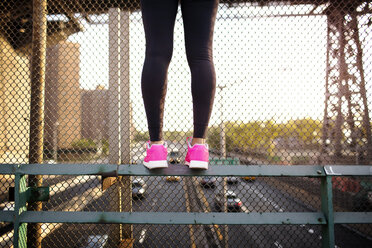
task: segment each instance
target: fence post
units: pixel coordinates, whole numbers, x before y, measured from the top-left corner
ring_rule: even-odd
[[[131,144],[133,132],[132,129],[132,114],[130,96],[130,10],[121,10],[120,15],[120,89],[120,114],[121,121],[120,125],[121,139],[121,164],[131,164]],[[121,211],[128,212],[132,212],[132,197],[131,176],[123,176],[121,179]],[[133,239],[133,225],[126,224],[121,226],[121,233],[122,237],[121,244],[124,247],[131,247]]]
[[[119,165],[121,162],[121,132],[120,128],[121,124],[120,99],[120,37],[120,8],[111,8],[108,13],[109,15],[109,91],[109,121],[108,125],[109,131],[109,163]],[[120,183],[113,183],[115,178],[111,177],[103,179],[102,185],[103,189],[108,188],[110,198],[110,211],[119,212],[121,211],[121,205],[122,197]],[[121,225],[112,224],[110,230],[109,241],[110,245],[117,247],[119,245],[122,238]]]
[[[121,146],[120,137],[120,87],[119,83],[120,75],[120,62],[119,58],[120,54],[120,39],[120,9],[116,8],[109,9],[109,77],[109,87],[108,91],[109,95],[109,121],[108,125],[109,133],[109,164],[119,164],[121,160],[120,155],[120,144]]]
[[[322,247],[325,248],[335,248],[334,225],[333,204],[332,199],[333,201],[332,192],[332,177],[328,175],[324,177],[321,177],[321,209],[325,216],[327,224],[326,225],[322,225]]]
[[[27,239],[26,235],[27,229],[27,223],[20,223],[19,220],[20,216],[22,212],[26,211],[26,195],[25,193],[27,189],[26,184],[26,176],[22,175],[17,172],[15,174],[15,182],[14,199],[15,203],[14,212],[15,216],[14,227],[14,238],[13,243],[15,248],[22,247],[27,247],[26,245]]]
[[[31,92],[30,115],[30,126],[29,161],[30,164],[43,164],[43,140],[44,118],[44,100],[45,78],[46,41],[47,35],[47,20],[46,16],[47,12],[47,0],[33,0],[33,12],[32,19],[33,23],[32,42],[31,78]],[[33,248],[31,247],[40,248],[41,246],[41,224],[39,223],[29,224],[27,231],[27,247]],[[29,176],[29,187],[38,187],[42,185],[42,175]],[[36,202],[28,204],[28,209],[31,211],[42,211],[42,202]]]
[[[226,140],[225,127],[223,115],[224,98],[223,97],[223,89],[226,88],[226,85],[220,85],[216,87],[221,90],[219,91],[220,95],[220,117],[220,148],[221,156],[222,158],[226,158]]]

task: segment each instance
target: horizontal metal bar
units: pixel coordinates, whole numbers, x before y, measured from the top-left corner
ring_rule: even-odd
[[[147,213],[137,212],[133,213],[99,212],[24,212],[20,218],[21,222],[59,223],[108,223],[157,224],[170,224],[179,222],[174,224],[325,224],[325,219],[323,214],[318,212],[314,213],[224,213],[168,213],[164,212],[158,213]],[[334,224],[355,224],[372,223],[372,212],[334,212]],[[14,222],[14,211],[0,211],[0,222]]]
[[[16,170],[16,167],[19,165],[11,164],[0,164],[0,174],[4,175],[9,174],[15,174]]]
[[[336,176],[372,176],[372,166],[362,166],[348,165],[336,166],[332,165],[322,166],[309,166],[303,165],[289,166],[267,165],[211,165],[209,170],[191,170],[185,165],[169,165],[169,167],[163,169],[149,170],[142,165],[121,165],[119,166],[112,164],[26,164],[22,165],[18,168],[17,164],[0,164],[0,174],[12,174],[16,173],[31,175],[97,175],[112,176],[123,175],[146,176],[166,176],[170,175],[181,176],[303,176],[318,177],[327,175]]]
[[[14,222],[14,211],[0,211],[0,222]]]
[[[372,212],[334,212],[334,223],[337,224],[346,224],[346,223],[350,224],[354,223],[355,224],[372,223]]]
[[[211,165],[208,170],[191,170],[185,165],[171,165],[167,168],[161,169],[149,170],[142,165],[121,165],[119,166],[111,164],[56,164],[58,165],[46,164],[41,165],[37,164],[27,164],[22,166],[17,171],[18,173],[30,175],[99,175],[110,176],[123,175],[146,176],[166,176],[170,175],[181,176],[307,176],[314,177],[325,176],[324,170],[322,166],[303,166],[305,165],[289,166],[263,165]]]
[[[323,214],[319,212],[315,212],[287,213],[283,212],[277,213],[194,213],[172,212],[113,212],[57,212],[44,211],[40,212],[25,212],[21,214],[20,221],[30,223],[90,223],[141,224],[250,224],[254,225],[259,224],[327,224]]]
[[[330,165],[328,166],[324,166],[325,173],[328,175],[335,176],[371,176],[372,174],[372,166],[346,166],[334,165]]]

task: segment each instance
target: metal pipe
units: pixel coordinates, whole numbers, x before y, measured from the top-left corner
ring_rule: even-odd
[[[53,130],[53,159],[55,163],[57,162],[58,158],[58,133],[59,123],[58,121],[54,123]]]
[[[133,139],[132,120],[132,114],[130,98],[130,20],[130,10],[120,10],[120,34],[119,38],[120,44],[119,43],[120,53],[120,79],[119,77],[120,85],[119,93],[120,97],[120,144],[120,154],[121,164],[131,164],[131,143]],[[132,212],[132,180],[131,176],[124,176],[119,179],[121,182],[121,212]],[[121,243],[124,247],[124,244],[133,244],[133,225],[122,225],[120,233],[122,238]]]
[[[324,164],[328,159],[324,159],[329,156],[328,151],[328,146],[327,142],[329,142],[330,130],[330,126],[328,114],[328,105],[330,97],[329,87],[329,83],[330,69],[331,71],[330,64],[331,43],[331,39],[330,37],[331,33],[331,29],[330,25],[332,25],[330,19],[328,15],[327,22],[327,42],[326,63],[326,68],[325,97],[324,113],[322,131],[322,143],[321,152],[320,156],[318,160],[318,163]]]
[[[325,216],[327,223],[326,225],[322,225],[321,229],[322,233],[322,248],[328,248],[335,247],[334,224],[333,202],[332,187],[332,177],[327,175],[326,177],[322,177],[321,180],[321,209]]]
[[[33,22],[32,45],[31,76],[31,89],[30,124],[29,162],[31,164],[43,164],[43,140],[44,118],[44,102],[45,80],[46,39],[47,37],[47,20],[46,16],[47,10],[47,0],[33,0]],[[35,223],[33,224],[29,224],[27,230],[27,247],[34,248],[41,248],[41,223]],[[42,185],[42,175],[35,175],[33,176],[29,176],[29,187],[38,187]],[[42,211],[42,202],[36,202],[28,204],[28,211]]]
[[[216,87],[220,89],[221,102],[220,103],[220,148],[221,156],[222,158],[226,158],[226,141],[225,126],[223,116],[223,89],[226,88],[226,85],[220,85]]]

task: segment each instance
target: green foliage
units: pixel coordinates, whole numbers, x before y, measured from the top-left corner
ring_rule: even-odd
[[[291,164],[296,165],[303,165],[308,163],[310,159],[308,156],[295,156],[291,158]]]
[[[210,127],[208,133],[207,142],[210,148],[214,149],[219,150],[221,145],[220,144],[221,138],[220,140],[221,133],[221,129],[218,127]],[[233,149],[233,142],[232,137],[226,134],[226,148],[227,152],[231,152]],[[228,128],[224,129],[227,130],[227,129]]]
[[[109,149],[109,145],[108,140],[104,139],[102,141],[103,150],[103,154],[106,154],[104,155],[108,154]]]
[[[296,132],[297,136],[301,138],[306,144],[313,144],[318,142],[321,138],[321,130],[322,126],[320,121],[318,120],[313,120],[309,118],[304,119],[294,120],[294,126],[291,128],[294,128],[294,132]]]
[[[165,131],[164,130],[163,135],[164,140],[167,140],[176,142],[180,142],[185,141],[186,137],[192,136],[192,131],[185,132],[183,131]],[[134,134],[134,142],[145,142],[149,140],[149,132],[145,132],[135,131]]]
[[[149,140],[149,133],[147,132],[143,132],[135,131],[134,134],[134,140],[132,141],[137,142],[145,142]]]
[[[263,122],[253,121],[255,122],[243,123],[239,123],[229,122],[225,124],[227,132],[227,140],[231,140],[231,147],[246,152],[256,153],[260,153],[264,152],[270,148],[270,144],[272,139],[277,135],[275,130],[271,122]]]
[[[192,131],[185,132],[183,131],[164,131],[163,135],[165,140],[167,140],[177,142],[184,142],[186,138],[193,135]]]
[[[96,149],[96,145],[93,139],[81,139],[77,141],[76,141],[71,144],[72,148],[76,149],[77,150],[83,150],[92,149]]]
[[[98,141],[96,142],[92,139],[81,139],[77,141],[76,141],[71,144],[72,148],[79,151],[82,151],[87,152],[85,151],[92,152],[92,151],[96,152],[98,148]],[[107,140],[103,139],[102,141],[101,139],[102,144],[103,154],[108,154],[108,149],[109,145]]]
[[[275,139],[285,139],[293,138],[302,142],[306,146],[318,146],[321,139],[322,124],[319,120],[315,120],[308,118],[303,119],[291,120],[285,123],[277,123],[273,120],[263,121],[253,121],[248,123],[230,122],[225,122],[226,138],[226,143],[227,151],[240,151],[258,155],[259,154],[264,154],[270,157],[275,157],[274,151],[275,147]],[[218,126],[209,128],[208,143],[212,149],[219,149],[220,145],[220,128]]]
[[[268,156],[268,160],[273,161],[271,162],[277,163],[281,161],[281,158],[279,156],[275,156],[271,157],[272,156]]]

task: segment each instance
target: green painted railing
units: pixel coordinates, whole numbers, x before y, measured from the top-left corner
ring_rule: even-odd
[[[24,165],[2,164],[0,168],[0,174],[15,175],[15,187],[14,194],[15,206],[14,211],[0,211],[0,222],[14,222],[14,247],[26,247],[26,223],[100,223],[131,224],[203,224],[207,225],[214,224],[247,224],[251,225],[272,224],[317,224],[322,226],[322,247],[335,247],[334,234],[334,224],[349,223],[372,223],[372,212],[334,212],[332,200],[332,176],[372,176],[372,166],[286,166],[264,165],[259,166],[245,165],[220,165],[210,166],[210,170],[190,170],[185,166],[174,166],[169,168],[156,170],[147,170],[144,166],[134,165],[88,164],[66,164],[50,165],[28,164]],[[113,176],[214,176],[222,177],[231,176],[292,177],[315,177],[321,179],[321,212],[238,213],[216,213],[152,212],[66,212],[48,211],[34,212],[26,211],[26,202],[36,198],[31,192],[38,192],[39,198],[46,197],[36,189],[31,190],[26,187],[26,175],[90,175]]]

